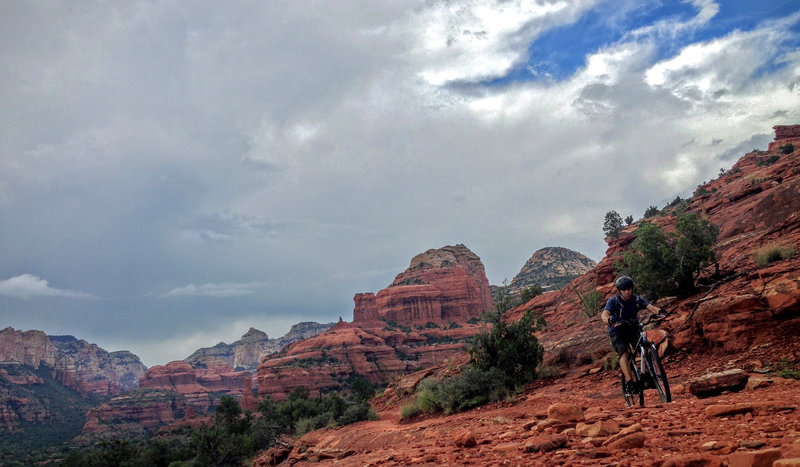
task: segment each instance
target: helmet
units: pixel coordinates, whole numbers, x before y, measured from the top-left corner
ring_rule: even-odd
[[[633,280],[628,276],[621,276],[615,281],[615,285],[618,290],[625,290],[632,289],[634,285]]]

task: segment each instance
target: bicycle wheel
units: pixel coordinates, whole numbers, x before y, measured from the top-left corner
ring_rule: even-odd
[[[625,379],[624,375],[621,375],[621,384],[623,396],[627,407],[631,407],[637,405],[644,406],[644,393],[643,386],[640,379],[638,371],[632,363],[634,381],[638,381],[637,382],[638,387],[643,388],[636,392],[628,392],[626,388]]]
[[[646,363],[653,380],[655,386],[661,398],[662,402],[671,402],[671,394],[667,377],[656,348],[651,342],[647,350]]]

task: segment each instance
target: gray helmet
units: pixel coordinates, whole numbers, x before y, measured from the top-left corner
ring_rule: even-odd
[[[618,290],[625,290],[632,289],[634,285],[633,280],[628,276],[621,276],[615,281],[615,285]]]

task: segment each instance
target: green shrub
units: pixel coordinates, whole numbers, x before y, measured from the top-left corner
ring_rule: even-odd
[[[544,289],[538,285],[533,285],[526,288],[522,291],[520,295],[520,299],[521,303],[525,303],[542,294]]]
[[[779,151],[783,154],[788,154],[793,153],[795,149],[792,143],[787,143],[779,147]]]
[[[377,420],[378,418],[376,413],[369,403],[365,401],[362,401],[358,403],[347,407],[339,420],[342,425],[346,425],[367,420]]]
[[[645,219],[656,216],[660,213],[660,211],[656,206],[650,205],[652,206],[648,207],[643,216]]]
[[[418,405],[416,403],[412,403],[402,407],[400,415],[402,420],[407,420],[415,417],[421,414],[422,412]]]
[[[694,214],[679,211],[677,226],[674,232],[667,234],[657,225],[647,222],[641,223],[635,232],[636,238],[623,255],[624,264],[617,264],[618,272],[632,276],[637,284],[637,290],[654,302],[660,297],[674,295],[687,295],[695,290],[694,281],[703,268],[716,261],[714,248],[719,228],[707,219],[701,218]]]
[[[797,251],[795,245],[768,245],[755,251],[753,255],[756,265],[761,268],[766,266],[774,262],[792,258],[796,255]]]
[[[780,368],[776,374],[780,377],[790,379],[800,379],[800,364],[797,362],[791,362],[788,358],[783,358],[778,364]]]
[[[606,357],[602,359],[603,369],[606,370],[613,370],[619,368],[619,355],[615,352],[610,352]]]
[[[781,156],[777,155],[773,155],[768,157],[759,159],[757,163],[757,166],[765,166],[773,164],[779,160]]]
[[[539,318],[529,310],[519,321],[511,323],[507,323],[500,319],[494,325],[490,332],[484,331],[474,337],[473,345],[469,349],[471,364],[476,368],[487,372],[495,369],[499,371],[499,376],[503,378],[507,387],[514,387],[528,383],[536,378],[536,368],[542,360],[544,351],[533,333],[545,324],[543,318]]]

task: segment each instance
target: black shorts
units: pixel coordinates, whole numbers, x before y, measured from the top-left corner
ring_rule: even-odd
[[[631,327],[625,326],[620,326],[615,334],[610,335],[612,347],[620,356],[628,351],[628,343],[635,345],[638,339],[638,332]]]

